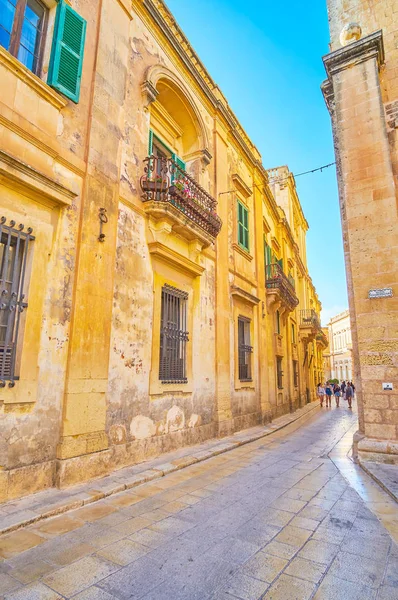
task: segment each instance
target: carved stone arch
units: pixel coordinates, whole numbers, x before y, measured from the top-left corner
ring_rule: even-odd
[[[146,109],[148,109],[151,103],[155,103],[159,101],[161,94],[159,88],[161,84],[167,85],[174,91],[180,102],[184,105],[187,112],[191,117],[192,123],[196,130],[198,141],[198,146],[195,150],[201,159],[203,166],[207,166],[210,162],[212,157],[209,148],[209,138],[203,118],[192,95],[182,80],[172,71],[163,65],[158,64],[149,68],[146,73],[145,79],[141,86]]]

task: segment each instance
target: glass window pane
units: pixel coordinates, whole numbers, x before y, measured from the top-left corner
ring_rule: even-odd
[[[6,49],[7,50],[8,50],[10,42],[10,36],[0,25],[0,45]]]
[[[20,42],[22,46],[31,53],[34,54],[36,49],[36,42],[38,35],[38,31],[30,22],[25,19],[23,23]]]
[[[12,27],[15,14],[15,8],[12,3],[8,0],[0,0],[0,27],[10,34],[12,30]]]
[[[32,54],[25,48],[21,45],[18,52],[18,60],[20,60],[28,69],[33,70],[35,59],[34,55]]]
[[[36,28],[39,28],[44,15],[44,9],[39,3],[34,0],[27,0],[27,3],[25,11],[25,19],[29,20]]]

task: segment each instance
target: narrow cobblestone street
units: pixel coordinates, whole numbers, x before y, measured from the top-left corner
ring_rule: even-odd
[[[291,425],[282,431],[139,487],[57,517],[43,521],[0,538],[0,597],[9,600],[55,600],[63,597],[81,600],[122,600],[144,598],[148,600],[256,600],[262,598],[269,600],[358,600],[398,600],[398,548],[381,522],[357,492],[342,474],[352,472],[346,453],[348,436],[343,437],[355,425],[356,417],[343,408],[318,412],[303,425]],[[392,533],[397,531],[398,511],[384,492],[377,491]],[[344,452],[337,452],[339,441]]]

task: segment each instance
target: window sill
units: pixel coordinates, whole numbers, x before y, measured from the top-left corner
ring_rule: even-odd
[[[18,60],[14,57],[0,45],[0,64],[16,75],[19,79],[25,83],[31,88],[40,96],[58,110],[60,110],[68,104],[67,100],[57,93],[38,77],[28,69]]]
[[[253,259],[253,256],[245,249],[242,247],[237,243],[233,243],[232,246],[234,250],[235,250],[245,258],[250,261],[254,260]]]

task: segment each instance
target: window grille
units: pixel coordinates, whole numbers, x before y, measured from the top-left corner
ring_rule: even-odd
[[[283,376],[284,374],[282,368],[282,358],[277,358],[277,383],[278,389],[283,389]]]
[[[294,386],[296,389],[299,385],[299,378],[298,365],[298,361],[293,361],[293,370]]]
[[[253,349],[250,343],[250,320],[239,316],[238,321],[238,355],[239,377],[239,381],[252,381],[251,364],[251,356]]]
[[[276,332],[279,336],[281,333],[281,322],[280,315],[279,311],[276,311]]]
[[[29,241],[34,240],[31,227],[25,231],[22,223],[15,229],[16,222],[11,220],[7,227],[5,217],[1,217],[0,222],[0,387],[4,387],[9,380],[9,387],[14,387],[15,383],[16,356],[21,315],[28,305],[24,290]]]
[[[187,383],[187,376],[186,372],[187,368],[187,343],[189,340],[189,334],[187,330],[187,307],[188,293],[165,284],[162,288],[161,313],[160,350],[159,377],[162,383]]]

